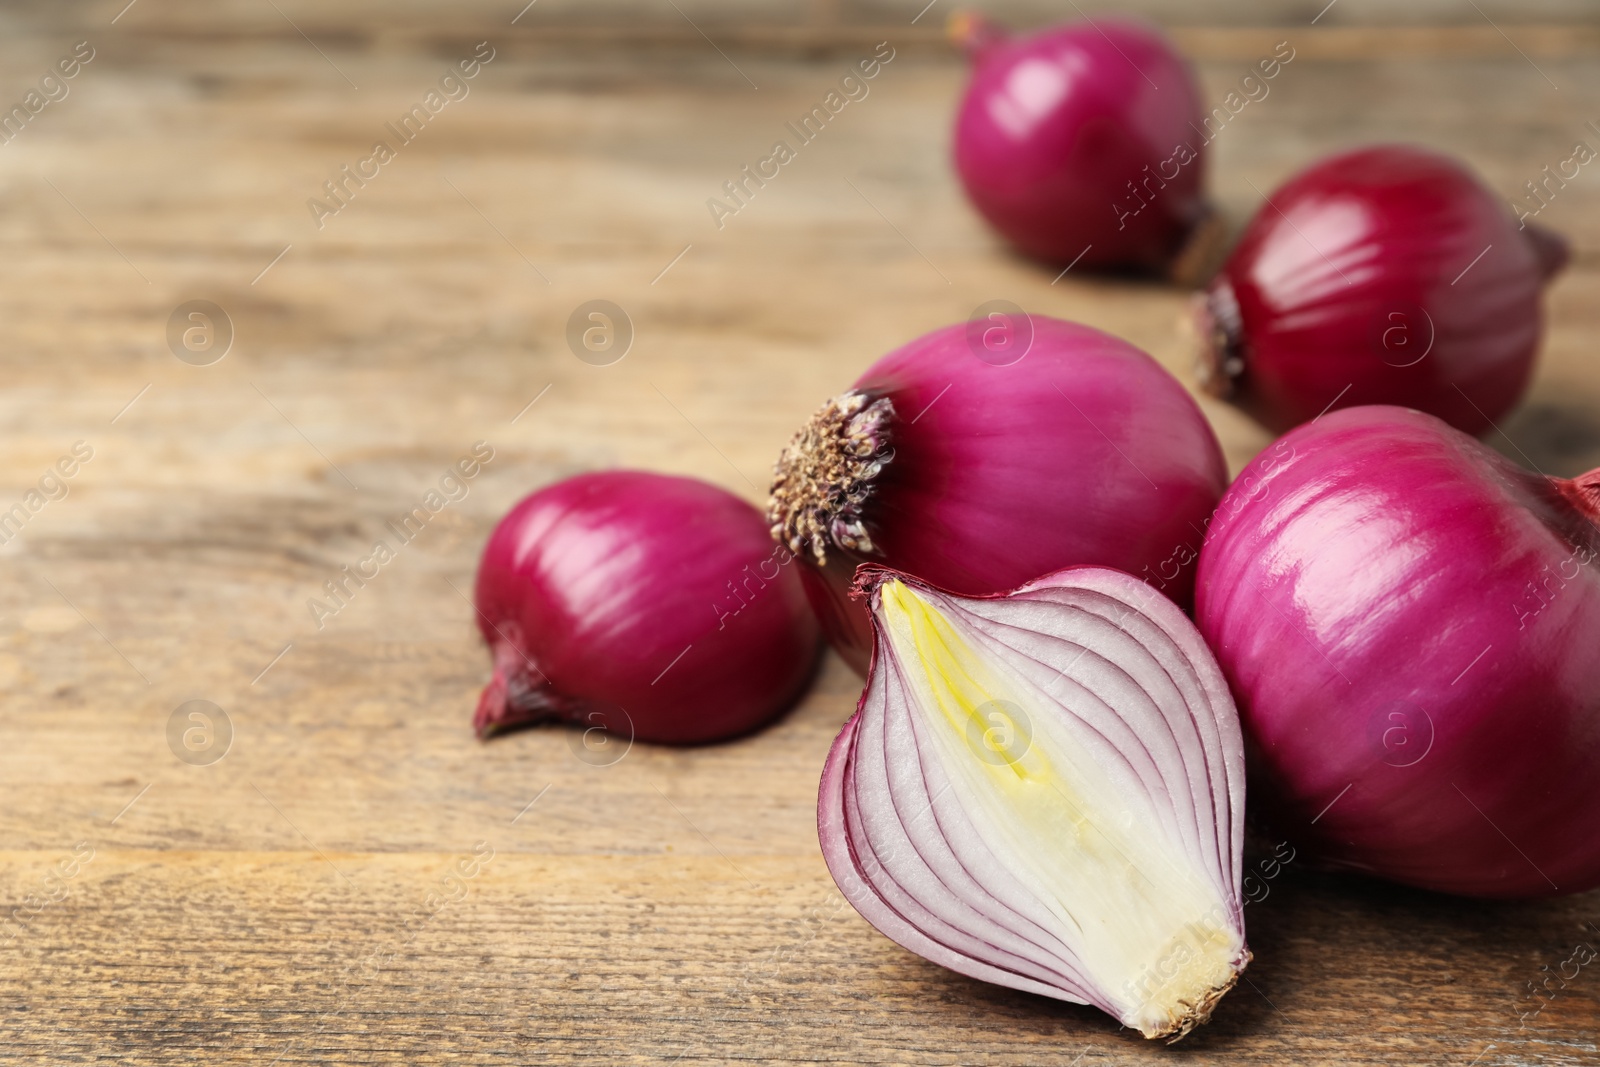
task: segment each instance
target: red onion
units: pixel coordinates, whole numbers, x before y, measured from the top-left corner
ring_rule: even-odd
[[[871,636],[866,611],[847,595],[857,561],[882,562],[967,596],[999,592],[1066,565],[1099,564],[1133,572],[1184,605],[1189,601],[1203,525],[1226,484],[1226,469],[1216,438],[1193,400],[1175,379],[1146,354],[1119,339],[1078,324],[1020,313],[995,325],[982,321],[952,325],[929,333],[880,359],[845,393],[826,403],[788,446],[777,465],[768,515],[775,536],[806,561],[805,588],[837,649],[864,675]]]
[[[818,632],[787,550],[773,547],[759,511],[729,493],[697,480],[633,471],[583,474],[546,487],[520,501],[496,527],[485,548],[476,586],[479,627],[494,656],[494,677],[483,691],[473,724],[482,737],[514,725],[550,720],[577,722],[653,742],[702,743],[740,735],[765,723],[792,703],[809,676],[819,647]]]
[[[1067,1001],[1095,1005],[1150,1037],[1180,1037],[1207,1018],[1247,964],[1240,885],[1245,769],[1238,719],[1221,672],[1194,626],[1176,606],[1130,575],[1097,566],[1065,569],[1000,596],[963,599],[883,568],[863,567],[862,586],[871,603],[875,637],[871,674],[857,710],[830,751],[819,791],[819,835],[828,869],[847,898],[874,927],[905,948],[967,976]]]
[[[1600,884],[1600,588],[1592,563],[1600,546],[1600,470],[1569,481],[1529,473],[1432,416],[1393,407],[1375,406],[1336,412],[1292,432],[1246,467],[1219,506],[1201,553],[1196,619],[1232,684],[1247,735],[1257,807],[1281,834],[1320,853],[1326,863],[1436,890],[1486,897],[1517,897],[1581,891]]]
[[[1216,395],[1233,399],[1269,427],[1280,432],[1333,407],[1394,403],[1426,411],[1469,433],[1480,434],[1519,401],[1528,383],[1542,328],[1540,291],[1568,258],[1565,240],[1535,225],[1519,226],[1506,207],[1461,164],[1420,147],[1389,145],[1356,150],[1318,163],[1272,193],[1195,309],[1203,343],[1201,378]]]
[[[956,167],[974,207],[1005,237],[1027,254],[1053,263],[1160,271],[1171,265],[1209,211],[1203,194],[1204,146],[1199,89],[1189,65],[1158,31],[1137,21],[1112,17],[1053,28],[1015,39],[977,15],[963,14],[951,20],[952,35],[967,48],[974,71],[958,113],[953,148]]]

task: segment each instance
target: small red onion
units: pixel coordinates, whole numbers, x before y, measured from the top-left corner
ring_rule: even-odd
[[[1353,151],[1322,161],[1285,183],[1258,212],[1219,274],[1194,306],[1203,345],[1200,375],[1209,390],[1236,403],[1279,433],[1328,409],[1394,403],[1426,411],[1469,433],[1480,434],[1519,401],[1528,383],[1542,328],[1541,290],[1568,259],[1565,240],[1535,225],[1520,227],[1505,205],[1456,161],[1416,146],[1386,145]]]
[[[1600,470],[1569,481],[1528,473],[1435,417],[1394,407],[1374,406],[1336,412],[1291,432],[1248,465],[1220,504],[1201,553],[1196,619],[1233,686],[1249,746],[1256,809],[1281,833],[1330,864],[1436,890],[1484,897],[1522,897],[1582,891],[1600,883],[1600,577],[1593,565],[1600,543]]]
[[[1057,27],[1014,39],[979,16],[964,13],[951,20],[951,32],[972,57],[973,74],[958,113],[953,148],[956,167],[973,205],[1000,233],[1028,255],[1050,262],[1096,268],[1168,269],[1210,211],[1204,197],[1204,142],[1199,91],[1192,69],[1160,32],[1139,22],[1115,17]]]
[[[576,722],[652,742],[701,743],[737,736],[764,724],[792,704],[810,675],[819,647],[817,628],[787,549],[774,548],[759,511],[717,487],[696,480],[635,471],[582,474],[543,488],[520,501],[496,527],[485,548],[475,587],[479,626],[494,656],[494,677],[483,691],[473,724],[482,737],[514,725],[553,720]]]
[[[1247,964],[1240,887],[1245,767],[1238,719],[1221,672],[1194,626],[1176,606],[1130,575],[1097,566],[1065,569],[1000,596],[963,599],[883,568],[864,567],[861,584],[870,601],[875,632],[872,670],[859,705],[830,751],[819,791],[819,837],[830,872],[848,900],[877,929],[910,951],[968,976],[1062,1000],[1095,1005],[1149,1037],[1180,1037],[1205,1020]]]
[[[967,596],[1000,592],[1067,565],[1098,564],[1133,572],[1182,604],[1188,604],[1204,523],[1226,484],[1226,468],[1217,440],[1192,398],[1168,372],[1139,349],[1092,328],[1042,316],[1016,315],[940,328],[883,357],[862,375],[851,390],[829,401],[796,436],[777,463],[768,515],[775,536],[806,561],[805,587],[830,639],[857,671],[864,674],[872,635],[866,611],[847,597],[857,562],[881,562]]]

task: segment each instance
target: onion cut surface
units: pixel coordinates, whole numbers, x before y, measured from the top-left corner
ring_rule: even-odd
[[[1243,828],[1244,756],[1237,716],[1222,673],[1182,610],[1134,577],[1108,568],[1074,566],[1003,594],[974,598],[951,595],[885,568],[863,567],[857,586],[870,602],[875,637],[872,667],[860,704],[831,749],[819,790],[819,836],[829,870],[848,900],[879,931],[916,954],[970,977],[1066,1001],[1095,1005],[1150,1037],[1180,1037],[1205,1020],[1248,962],[1239,889]]]

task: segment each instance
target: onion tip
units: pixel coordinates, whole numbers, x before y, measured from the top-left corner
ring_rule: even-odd
[[[497,667],[490,681],[484,688],[480,696],[473,720],[474,732],[480,741],[485,741],[508,728],[509,705],[507,699],[507,682],[504,672]]]
[[[1167,269],[1169,279],[1178,286],[1191,289],[1200,287],[1216,274],[1224,261],[1228,247],[1229,226],[1224,216],[1214,209],[1206,207]]]
[[[1539,264],[1542,279],[1547,281],[1563,270],[1570,261],[1570,244],[1565,237],[1555,231],[1537,224],[1526,224],[1525,233],[1534,251]]]
[[[564,704],[531,661],[525,658],[509,640],[498,640],[492,646],[494,665],[491,679],[482,691],[473,718],[473,727],[478,740],[486,740],[516,727],[561,718]]]
[[[1004,41],[1008,35],[1005,30],[978,12],[960,9],[951,14],[947,20],[946,32],[949,42],[961,48],[974,62],[996,45]]]
[[[1600,468],[1570,479],[1554,478],[1550,480],[1557,492],[1563,497],[1592,525],[1600,522]]]
[[[890,580],[896,579],[901,575],[895,569],[880,564],[864,563],[857,566],[849,593],[851,599],[870,603],[873,596],[881,585]]]

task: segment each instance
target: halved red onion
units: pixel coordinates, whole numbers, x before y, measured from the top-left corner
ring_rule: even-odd
[[[831,749],[819,791],[819,836],[829,870],[848,900],[881,933],[928,960],[981,980],[1102,1009],[1148,1037],[1181,1037],[1203,1021],[1247,964],[1240,887],[1245,762],[1239,724],[1225,680],[1196,629],[1178,608],[1137,578],[1105,567],[1073,567],[1045,576],[1009,593],[975,598],[955,596],[887,568],[864,566],[857,587],[871,605],[875,635],[872,668],[860,704]]]

